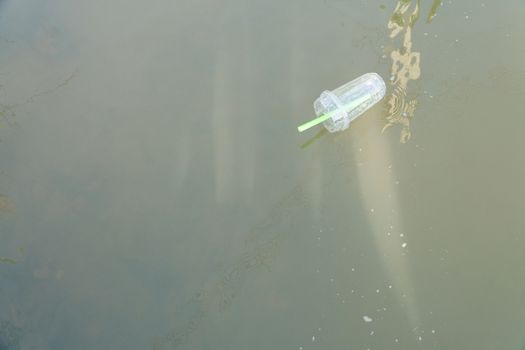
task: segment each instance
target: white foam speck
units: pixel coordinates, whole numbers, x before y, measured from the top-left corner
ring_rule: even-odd
[[[403,249],[404,248],[407,247],[407,243],[405,242],[403,243],[402,244]]]
[[[370,317],[366,315],[364,317],[363,315],[363,320],[368,323],[373,321],[374,320]]]

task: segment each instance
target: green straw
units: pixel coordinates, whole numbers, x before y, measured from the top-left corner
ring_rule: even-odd
[[[334,112],[338,112],[336,110],[332,112],[330,112],[312,120],[301,125],[297,128],[299,132],[302,132],[309,129],[314,126],[320,124],[328,119],[330,119]]]
[[[343,106],[339,109],[334,110],[330,112],[320,116],[312,120],[301,125],[297,128],[300,133],[311,128],[331,118],[335,114],[343,110],[347,112],[357,107],[362,103],[366,101],[370,97],[365,95],[359,99],[355,100],[348,104]]]

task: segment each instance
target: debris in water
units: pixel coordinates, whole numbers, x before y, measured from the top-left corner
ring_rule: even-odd
[[[373,321],[374,320],[370,317],[365,315],[364,317],[363,315],[363,320],[368,323]]]
[[[322,123],[329,132],[335,132],[345,130],[353,120],[358,117],[384,97],[386,89],[385,81],[376,73],[367,73],[343,85],[332,91],[324,91],[314,103],[314,107],[317,118],[298,126],[298,131],[302,132],[312,127]]]

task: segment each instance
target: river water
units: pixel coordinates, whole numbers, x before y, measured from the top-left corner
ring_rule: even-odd
[[[525,203],[525,164],[520,150],[524,148],[525,38],[525,1],[347,1],[343,0],[261,1],[162,0],[140,1],[2,0],[0,10],[0,349],[290,349],[303,350],[318,349],[523,349],[525,345]],[[387,97],[341,133],[329,134],[320,127],[298,134],[296,126],[314,117],[312,103],[324,89],[332,89],[367,72],[378,72],[387,83]]]

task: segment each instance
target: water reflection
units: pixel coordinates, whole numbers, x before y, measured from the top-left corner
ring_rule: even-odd
[[[403,0],[399,0],[388,23],[389,35],[392,40],[400,36],[401,40],[399,47],[391,51],[390,54],[392,61],[390,82],[392,87],[391,95],[387,98],[388,111],[387,122],[382,131],[394,125],[401,125],[400,141],[405,144],[411,137],[410,125],[411,121],[414,117],[417,104],[417,97],[408,97],[407,92],[408,86],[410,81],[414,81],[419,79],[421,74],[421,70],[420,66],[421,58],[420,52],[413,50],[412,33],[412,29],[420,17],[421,1]],[[430,23],[436,15],[441,3],[439,0],[434,0],[427,17],[427,23]]]
[[[427,16],[427,23],[430,23],[436,15],[438,10],[442,4],[442,0],[433,0],[433,2],[430,10]]]
[[[316,207],[328,180],[321,180],[322,176],[318,176],[319,183],[315,186],[297,185],[276,204],[265,218],[247,233],[244,248],[237,259],[212,283],[199,291],[177,311],[176,321],[182,322],[160,337],[154,340],[152,348],[157,350],[178,348],[186,343],[212,313],[226,310],[238,296],[244,281],[250,273],[270,263],[287,233],[294,231],[293,226],[306,207]],[[391,156],[386,138],[378,137],[370,142],[368,152],[371,160],[357,169],[365,208],[373,208],[374,212],[369,221],[379,255],[384,259],[385,268],[405,310],[412,330],[419,325],[419,315],[406,252],[403,246],[405,242],[399,197],[390,165]],[[231,94],[232,86],[231,76],[234,69],[232,58],[226,53],[219,53],[215,60],[213,95],[214,99],[212,116],[214,148],[216,201],[221,202],[228,198],[232,185],[230,176],[233,165],[232,153],[236,150],[231,140],[232,120],[229,116],[233,112],[231,101],[235,100]],[[420,53],[412,51],[411,28],[419,17],[419,0],[411,13],[411,1],[399,1],[389,22],[390,37],[394,38],[403,33],[403,41],[398,49],[390,53],[394,61],[392,68],[394,91],[388,102],[391,107],[387,127],[401,123],[405,114],[414,112],[416,103],[406,99],[406,91],[409,81],[418,79],[420,75],[419,65]],[[334,171],[329,176],[335,176],[354,166],[345,150],[349,148],[344,146],[336,152],[342,156],[337,163],[325,167]],[[300,147],[307,148],[326,133],[322,130]],[[410,124],[406,124],[405,136],[401,140],[408,141]],[[313,209],[314,214],[321,211]]]
[[[391,163],[390,147],[385,137],[378,137],[370,140],[365,151],[368,161],[361,164],[357,169],[359,181],[363,198],[363,205],[369,212],[369,223],[379,255],[397,293],[399,302],[404,308],[412,330],[417,330],[420,325],[420,313],[407,254],[410,248],[407,243],[408,239],[404,225],[395,173],[395,169]],[[388,108],[387,122],[383,130],[391,126],[398,124],[402,126],[401,135],[401,143],[407,142],[410,137],[410,121],[413,117],[417,102],[415,98],[409,99],[406,93],[409,81],[419,79],[421,73],[420,66],[420,53],[412,50],[412,28],[419,18],[421,5],[420,1],[399,0],[388,23],[389,36],[392,40],[402,34],[402,39],[400,47],[391,51],[390,55],[392,59],[391,77],[392,91],[387,100]],[[433,6],[428,18],[433,18],[438,6]],[[355,144],[356,151],[361,145]]]

